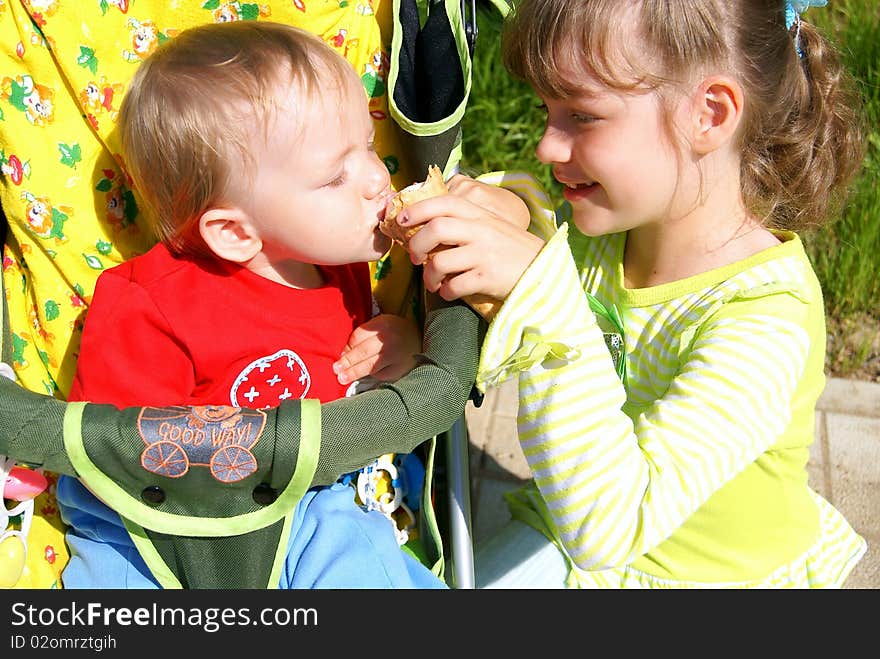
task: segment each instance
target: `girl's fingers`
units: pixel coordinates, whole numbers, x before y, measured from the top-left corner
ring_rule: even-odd
[[[471,220],[479,218],[484,212],[480,207],[461,197],[449,194],[445,194],[416,202],[402,211],[397,221],[402,225],[408,227],[423,224],[441,216],[454,217]]]
[[[426,262],[429,253],[444,245],[451,246],[466,244],[474,241],[481,235],[477,224],[459,217],[437,216],[430,223],[422,225],[422,229],[410,238],[408,249],[413,263],[417,264]]]
[[[479,266],[479,261],[470,246],[456,246],[436,252],[426,264],[423,270],[423,279],[426,289],[431,292],[436,292],[447,278],[475,268]],[[464,293],[469,294],[472,290]]]
[[[540,238],[506,225],[498,225],[503,229],[499,231],[483,228],[478,232],[482,239],[466,242],[434,253],[431,259],[426,262],[422,272],[427,291],[438,292],[445,300],[480,293],[499,299],[505,299],[530,264],[545,245]]]

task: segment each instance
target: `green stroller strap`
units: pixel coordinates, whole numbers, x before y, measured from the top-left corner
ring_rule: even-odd
[[[286,549],[292,512],[310,485],[319,458],[321,429],[320,403],[309,399],[302,401],[298,450],[292,446],[292,433],[280,438],[274,450],[285,456],[297,455],[297,460],[274,460],[276,470],[293,467],[293,475],[278,492],[273,486],[284,474],[272,476],[257,469],[256,448],[260,440],[250,432],[233,433],[200,417],[200,433],[191,433],[190,442],[164,446],[164,463],[155,467],[149,460],[153,450],[177,428],[183,428],[195,419],[190,412],[173,418],[164,408],[160,414],[161,422],[153,424],[145,413],[139,417],[141,446],[146,445],[139,459],[149,482],[135,497],[131,489],[117,484],[121,477],[127,477],[123,463],[97,454],[89,455],[84,444],[81,422],[85,403],[69,403],[65,417],[65,447],[81,479],[92,491],[121,515],[140,553],[158,581],[167,587],[212,588],[223,587],[273,587],[277,582]],[[209,515],[193,506],[197,515],[184,510],[157,510],[157,505],[176,492],[197,499],[211,479],[232,490],[225,497],[222,489],[211,496],[226,499],[227,516]],[[263,430],[262,422],[255,428],[253,421],[264,421],[258,411],[242,410],[222,422],[229,426],[231,418],[239,421],[237,428],[249,427],[253,431]],[[215,460],[239,460],[230,473],[228,462],[204,464],[199,461],[211,436]],[[173,471],[175,460],[190,461],[188,470],[177,475]],[[204,555],[209,544],[214,564],[205,570]],[[250,477],[232,479],[250,469],[254,469]],[[269,540],[273,541],[276,551],[266,551]],[[217,558],[230,564],[216,565]],[[186,479],[194,480],[187,488]]]
[[[431,563],[428,567],[434,575],[443,580],[445,579],[445,557],[443,545],[438,523],[432,500],[434,466],[437,441],[436,436],[428,443],[425,470],[425,480],[422,492],[421,506],[422,514],[420,525],[422,532],[427,534],[428,540],[425,544]]]
[[[401,129],[401,152],[409,154],[417,171],[427,171],[427,165],[434,164],[440,165],[445,177],[451,175],[461,156],[461,124],[471,87],[471,65],[460,0],[394,0],[391,54],[388,80],[389,113]]]
[[[3,362],[12,355],[11,329],[6,301],[5,286],[3,279],[2,272],[0,272],[0,316],[2,318],[2,341],[0,341],[0,362]],[[5,249],[5,242],[8,231],[8,222],[1,205],[0,208],[0,258],[2,258],[2,254]],[[10,361],[7,365],[12,366]]]
[[[5,290],[2,275],[0,275],[0,314],[2,314],[2,342],[0,342],[0,362],[6,362],[11,368],[11,364],[5,361],[12,353],[11,334],[7,306],[5,302]]]
[[[87,403],[77,402],[68,403],[64,419],[64,441],[66,450],[79,476],[95,494],[106,501],[113,501],[113,506],[121,515],[147,528],[167,533],[203,537],[241,533],[274,521],[280,517],[279,511],[294,507],[309,486],[316,468],[320,443],[320,402],[305,398],[301,403],[302,426],[299,430],[300,442],[298,449],[279,445],[274,450],[281,453],[287,448],[292,455],[299,453],[294,465],[293,476],[270,505],[255,507],[251,511],[223,517],[192,517],[160,510],[144,502],[145,496],[133,496],[115,481],[112,472],[123,470],[117,460],[107,460],[95,453],[89,455],[83,442],[82,414]],[[154,441],[142,414],[139,423],[143,442]],[[169,479],[153,469],[152,480],[167,487]],[[170,479],[191,478],[197,474],[198,463],[193,462],[188,473]],[[140,456],[140,465],[150,458],[144,457],[150,446]],[[262,472],[254,471],[248,481],[252,480]],[[170,462],[175,456],[166,454],[164,458]],[[242,450],[243,443],[232,447]],[[226,482],[230,486],[242,481]],[[193,417],[183,416],[183,420],[188,421]],[[181,460],[188,457],[180,452]]]
[[[479,316],[463,303],[450,304],[440,301],[426,315],[422,354],[418,355],[419,365],[397,382],[383,383],[376,389],[321,405],[321,453],[311,485],[327,485],[385,453],[409,453],[434,436],[447,430],[462,414],[474,383],[481,336]],[[79,476],[66,451],[63,421],[68,403],[47,395],[31,391],[6,378],[0,377],[0,453],[27,464],[60,474]],[[144,445],[138,431],[138,420],[147,408],[131,407],[120,410],[110,405],[87,403],[83,409],[81,426],[83,442],[90,454],[108,455],[119,461],[138,463]],[[265,453],[262,458],[268,464],[281,460],[296,461],[300,401],[288,401],[266,413],[266,421],[257,450]],[[292,457],[271,450],[286,433],[293,437]],[[134,485],[145,471],[138,465],[130,470]],[[216,502],[210,499],[203,511],[209,516]],[[206,484],[207,492],[216,492],[215,482]]]
[[[141,527],[168,570],[157,565],[156,571],[170,587],[198,588],[220,583],[227,587],[266,588],[277,561],[277,551],[264,552],[263,547],[279,548],[287,534],[282,520],[290,510],[265,513],[266,501],[282,491],[299,500],[291,481],[302,451],[316,450],[316,462],[305,465],[301,473],[309,485],[328,485],[384,453],[407,453],[449,428],[461,416],[473,386],[481,338],[479,317],[465,305],[435,299],[427,314],[419,363],[407,376],[352,397],[320,405],[320,428],[300,412],[314,403],[288,401],[268,411],[241,410],[241,419],[219,418],[220,413],[238,408],[207,410],[215,416],[191,425],[192,416],[206,411],[188,407],[118,409],[110,405],[66,402],[28,390],[0,376],[0,454],[58,473],[82,477],[85,484],[114,506],[121,504],[129,521]],[[216,437],[223,449],[223,423],[249,442],[256,470],[239,480],[217,478],[248,466],[247,455],[231,443],[219,458],[203,441],[197,449],[203,453],[186,462],[182,459],[199,437],[192,432],[200,423],[203,431]],[[270,555],[252,570],[249,561],[226,573],[216,570],[209,580],[200,568],[231,565],[242,560],[240,548],[225,538],[227,521],[248,532],[250,546],[259,548],[247,556]],[[300,434],[307,426],[320,433],[320,450],[301,447]],[[174,534],[187,531],[187,547],[179,545]],[[186,529],[175,522],[185,519]]]

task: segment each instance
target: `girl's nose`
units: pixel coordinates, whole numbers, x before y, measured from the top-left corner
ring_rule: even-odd
[[[560,163],[567,162],[570,158],[570,149],[568,141],[563,132],[556,129],[548,124],[545,128],[544,132],[536,147],[536,156],[541,163],[546,164]]]

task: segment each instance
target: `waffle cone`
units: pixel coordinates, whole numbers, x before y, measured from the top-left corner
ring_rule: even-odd
[[[387,208],[385,216],[379,225],[380,231],[407,250],[410,239],[424,226],[404,227],[399,224],[397,219],[401,211],[408,206],[424,199],[448,193],[448,191],[438,166],[431,165],[428,170],[428,175],[425,181],[408,186],[394,195]],[[474,294],[461,298],[486,320],[491,321],[502,304],[500,300],[481,294]],[[434,254],[446,248],[441,245],[428,254],[428,260]]]

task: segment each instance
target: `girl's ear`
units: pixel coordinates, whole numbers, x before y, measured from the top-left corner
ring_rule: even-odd
[[[208,248],[218,257],[236,263],[244,263],[255,257],[262,248],[262,241],[256,228],[250,220],[249,216],[241,209],[234,207],[230,208],[212,208],[204,212],[199,219],[199,231]]]
[[[735,134],[743,115],[743,90],[737,81],[727,76],[713,76],[703,80],[698,87],[693,98],[693,124],[692,143],[697,153],[704,155],[717,149],[731,140]]]

